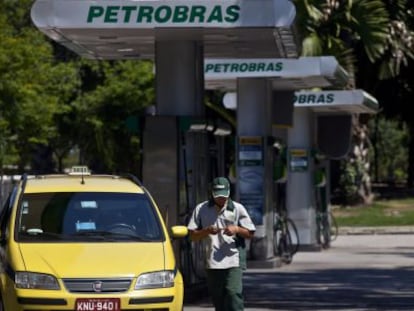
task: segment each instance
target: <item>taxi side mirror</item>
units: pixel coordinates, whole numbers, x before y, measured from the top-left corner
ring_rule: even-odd
[[[183,238],[188,235],[188,230],[186,226],[178,225],[176,226],[172,226],[171,229],[171,237],[175,239],[179,238]]]

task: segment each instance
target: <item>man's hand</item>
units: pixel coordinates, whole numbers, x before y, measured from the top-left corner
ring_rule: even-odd
[[[206,227],[205,230],[209,233],[207,234],[212,234],[214,235],[216,234],[221,230],[219,229],[215,226],[211,225],[213,226]]]
[[[227,226],[227,227],[223,229],[223,233],[229,236],[231,236],[235,235],[239,233],[239,227],[235,225],[231,225]]]

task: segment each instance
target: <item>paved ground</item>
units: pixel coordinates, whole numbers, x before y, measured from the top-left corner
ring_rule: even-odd
[[[247,311],[260,310],[292,310],[307,311],[350,310],[356,311],[369,310],[414,310],[414,235],[408,230],[395,230],[386,232],[382,229],[375,232],[364,230],[342,233],[348,233],[339,236],[330,249],[319,252],[301,252],[295,256],[292,264],[272,269],[248,269],[244,276],[244,283]],[[207,311],[214,310],[209,301],[208,296],[194,303],[185,305],[184,311]]]

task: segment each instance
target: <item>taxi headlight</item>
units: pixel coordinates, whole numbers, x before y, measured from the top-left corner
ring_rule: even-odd
[[[17,288],[32,289],[58,290],[60,289],[59,285],[56,278],[51,275],[38,273],[26,272],[15,272],[15,283]]]
[[[174,286],[174,271],[160,271],[156,272],[153,272],[140,275],[137,280],[135,287],[135,289],[163,288],[172,287]]]

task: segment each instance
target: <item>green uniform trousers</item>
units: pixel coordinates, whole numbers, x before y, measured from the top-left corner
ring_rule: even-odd
[[[244,310],[244,305],[242,289],[243,289],[242,280],[242,269],[238,267],[226,269],[207,269],[207,283],[210,295],[212,296],[213,303],[216,311],[240,311]]]

